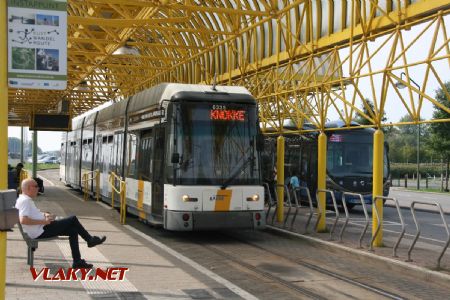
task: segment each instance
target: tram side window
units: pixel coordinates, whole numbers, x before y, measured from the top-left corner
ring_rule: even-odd
[[[137,157],[136,155],[137,139],[137,135],[133,133],[130,133],[128,137],[128,147],[127,151],[126,164],[127,167],[126,174],[127,177],[134,178],[136,174],[136,161]]]
[[[138,172],[138,179],[146,180],[150,180],[152,173],[152,161],[151,161],[153,149],[153,140],[152,133],[150,132],[142,135],[142,138],[140,142],[138,157],[139,157]]]
[[[114,163],[116,158],[115,153],[113,150],[113,136],[108,136],[108,153],[109,159],[108,166],[106,169],[110,171],[114,171],[115,169]]]
[[[94,170],[99,169],[100,173],[102,171],[101,160],[101,154],[102,138],[101,136],[97,136],[96,138],[95,147],[95,161]]]

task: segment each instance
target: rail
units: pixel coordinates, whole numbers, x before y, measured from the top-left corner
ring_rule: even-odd
[[[413,201],[411,204],[411,210],[414,222],[416,226],[417,232],[415,237],[409,249],[408,250],[408,260],[406,261],[412,261],[411,258],[411,253],[420,235],[420,227],[416,217],[415,210],[415,204],[419,204],[432,206],[436,206],[439,210],[442,221],[447,234],[447,241],[442,250],[437,260],[437,269],[440,269],[440,263],[443,256],[450,243],[450,234],[447,223],[445,219],[444,213],[440,204],[436,202],[435,203],[431,203],[418,201]]]
[[[309,188],[307,187],[298,187],[294,188],[294,193],[295,200],[297,204],[300,203],[300,207],[301,205],[301,201],[299,202],[297,196],[297,192],[300,192],[300,196],[303,189],[304,191],[305,189],[308,200],[310,211],[308,218],[305,225],[305,233],[309,232],[308,231],[308,227],[312,218],[312,217],[314,214],[314,210],[311,196],[310,195]],[[320,209],[317,213],[317,219],[316,226],[317,228],[318,221],[320,218],[321,214],[321,210]],[[295,216],[292,222],[291,227],[291,229],[295,220]]]
[[[319,199],[319,193],[325,193],[325,196],[328,192],[331,195],[333,204],[335,211],[335,220],[331,228],[330,233],[330,241],[332,238],[332,236],[335,228],[339,219],[339,213],[335,197],[334,193],[332,190],[322,189],[318,189],[316,192],[316,201],[318,204],[318,206],[320,202]],[[326,216],[326,212],[325,214],[324,218]]]
[[[100,194],[99,190],[100,182],[99,184],[100,176],[99,178],[100,173],[98,169],[90,172],[85,172],[82,176],[82,181],[84,193],[84,201],[88,201],[87,200],[89,196],[89,182],[90,182],[95,179],[96,185],[96,201],[99,202],[99,194]],[[91,187],[92,187],[92,183],[91,183]]]
[[[339,241],[342,242],[344,232],[349,221],[349,215],[347,206],[346,201],[346,196],[358,196],[360,199],[363,210],[365,216],[366,222],[362,232],[359,238],[359,248],[362,248],[362,241],[365,235],[370,223],[369,215],[368,214],[364,199],[362,195],[362,194],[357,193],[345,192],[342,195],[342,201],[344,209],[346,215],[346,219],[342,228],[341,229],[339,237]]]
[[[110,172],[109,179],[109,183],[111,187],[112,190],[111,195],[111,205],[114,209],[114,201],[115,193],[118,193],[120,196],[120,222],[121,224],[125,224],[126,220],[126,182],[122,180],[121,179],[120,177],[113,172]],[[116,179],[119,183],[119,189],[117,189],[115,185]]]

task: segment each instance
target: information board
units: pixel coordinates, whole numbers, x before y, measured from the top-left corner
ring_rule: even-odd
[[[66,89],[67,83],[67,0],[8,0],[8,84],[10,88],[62,90]]]

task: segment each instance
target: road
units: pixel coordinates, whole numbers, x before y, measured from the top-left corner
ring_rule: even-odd
[[[401,212],[406,228],[406,234],[413,236],[417,233],[416,227],[410,207],[413,201],[417,201],[430,203],[439,203],[445,213],[444,218],[449,228],[450,221],[450,195],[446,194],[409,191],[404,189],[392,188],[389,196],[397,199],[401,207]],[[445,243],[448,237],[442,218],[436,206],[419,204],[414,206],[416,207],[416,219],[419,224],[421,232],[420,239],[425,242],[441,245]],[[401,232],[401,224],[397,210],[392,202],[388,201],[385,206],[383,215],[384,219],[384,231]],[[363,224],[365,220],[363,210],[361,206],[357,206],[352,210],[350,222],[354,224]],[[368,207],[369,216],[371,216],[371,207]]]

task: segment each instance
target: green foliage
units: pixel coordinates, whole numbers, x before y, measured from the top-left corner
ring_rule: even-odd
[[[367,98],[365,99],[366,105],[363,104],[361,108],[365,115],[366,114],[367,116],[371,116],[375,110],[375,108],[373,102],[369,99]],[[354,119],[354,121],[362,125],[372,125],[372,123],[368,120],[361,116],[358,116],[358,117]],[[381,121],[384,123],[387,119],[384,112],[384,114]]]
[[[414,173],[415,175],[417,171],[417,165],[415,164],[397,164],[393,163],[392,165],[391,163],[391,174],[392,178],[404,178],[405,175],[408,174],[408,178],[412,178]],[[426,165],[420,165],[420,173],[423,178],[428,175],[429,176],[440,176],[441,172],[441,166],[439,165],[432,165],[428,164]]]
[[[21,142],[20,138],[14,137],[8,137],[8,152],[13,153],[20,153],[20,146]],[[24,155],[30,154],[31,156],[32,150],[32,141],[29,141],[28,145],[24,145]],[[39,154],[43,153],[42,152],[41,148],[38,147],[37,152]]]
[[[439,123],[435,123],[431,124],[431,130],[432,136],[430,142],[430,148],[437,153],[439,153],[443,159],[444,159],[448,162],[450,158],[450,122],[443,122]],[[435,96],[436,100],[445,107],[450,108],[450,82],[447,82],[445,85],[446,92],[442,89],[437,90]],[[435,105],[435,109],[433,115],[433,119],[450,119],[450,114],[439,107]]]

